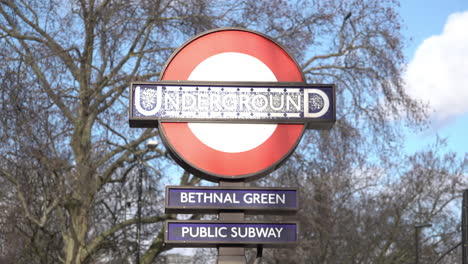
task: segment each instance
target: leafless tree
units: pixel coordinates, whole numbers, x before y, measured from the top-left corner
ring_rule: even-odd
[[[300,237],[298,247],[294,249],[274,250],[266,250],[266,263],[415,263],[415,226],[429,223],[433,226],[420,231],[420,263],[433,263],[441,253],[457,244],[461,239],[460,231],[461,217],[461,196],[468,183],[466,179],[466,171],[468,164],[468,159],[449,152],[445,152],[443,142],[439,142],[410,156],[399,154],[399,162],[389,167],[367,167],[363,164],[346,171],[334,166],[333,163],[317,165],[316,161],[290,162],[279,171],[274,184],[286,186],[294,182],[293,186],[299,186],[300,194],[300,209],[297,216],[300,221]],[[462,263],[459,256],[440,263]],[[325,158],[331,159],[343,154],[339,151]],[[347,160],[340,156],[338,160]],[[267,184],[273,184],[266,179]]]
[[[133,80],[149,80],[157,78],[162,65],[172,51],[187,35],[211,27],[209,11],[201,1],[50,1],[1,1],[0,17],[2,93],[1,172],[2,182],[9,187],[6,197],[15,198],[6,216],[19,220],[10,226],[20,241],[26,241],[21,254],[15,254],[15,263],[22,259],[30,263],[92,263],[105,260],[114,261],[107,252],[117,252],[117,259],[129,261],[130,255],[134,255],[136,250],[134,229],[139,218],[135,214],[137,165],[148,165],[147,161],[157,159],[152,165],[159,174],[161,166],[168,162],[163,149],[149,151],[141,145],[148,139],[158,135],[157,129],[129,130],[127,123],[125,99],[129,82]],[[164,215],[159,204],[162,197],[149,190],[158,184],[154,176],[144,178],[145,191],[143,202],[154,205],[144,207],[142,222],[146,227],[142,229],[143,234],[150,226],[159,231],[143,237],[148,246],[142,248],[141,263],[149,263],[163,250],[161,222],[171,216]]]

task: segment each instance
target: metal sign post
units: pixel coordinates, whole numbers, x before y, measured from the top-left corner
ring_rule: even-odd
[[[229,264],[233,263],[240,264],[246,264],[245,249],[244,247],[227,247],[219,246],[217,250],[218,250],[218,255],[217,264]],[[220,211],[217,218],[221,221],[244,221],[244,211],[233,212],[231,211]],[[234,182],[220,181],[219,184],[220,187],[244,187],[245,183],[243,181],[239,182]]]

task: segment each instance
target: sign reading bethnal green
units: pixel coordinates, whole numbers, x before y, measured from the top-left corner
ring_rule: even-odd
[[[297,197],[297,189],[293,188],[237,187],[224,188],[220,187],[208,187],[166,186],[165,213],[216,213],[222,210],[230,211],[231,210],[242,210],[248,213],[277,214],[292,214],[296,212],[298,208]]]

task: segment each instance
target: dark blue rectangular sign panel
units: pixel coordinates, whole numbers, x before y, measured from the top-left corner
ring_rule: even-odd
[[[279,223],[263,222],[247,222],[225,221],[198,221],[170,220],[166,222],[165,243],[174,247],[214,247],[218,245],[239,245],[255,247],[257,245],[263,245],[266,247],[276,247],[295,246],[298,239],[298,222]]]
[[[135,127],[157,127],[158,121],[173,122],[231,122],[254,123],[306,123],[308,128],[330,128],[334,123],[336,118],[335,111],[335,93],[333,85],[310,85],[303,83],[227,83],[187,82],[132,83],[130,93],[130,126]]]
[[[217,213],[220,211],[239,210],[254,214],[293,214],[298,210],[297,189],[293,188],[266,188],[244,187],[191,187],[169,186],[166,189],[166,202],[165,207],[166,213]]]

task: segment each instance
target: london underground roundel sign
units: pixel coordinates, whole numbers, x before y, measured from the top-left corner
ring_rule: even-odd
[[[312,117],[325,124],[326,129],[334,120],[334,87],[329,91],[319,87],[303,89],[293,84],[305,84],[302,73],[293,58],[279,45],[271,39],[261,34],[243,29],[231,28],[209,31],[196,36],[181,46],[169,59],[162,73],[161,82],[168,84],[159,86],[154,90],[143,90],[144,84],[136,85],[131,96],[138,98],[138,103],[130,109],[148,116],[158,111],[174,118],[158,119],[158,126],[164,143],[178,163],[195,175],[211,181],[228,180],[252,180],[265,175],[274,170],[293,152],[307,127],[301,118]],[[164,110],[155,107],[150,111],[143,93],[155,93],[157,98],[155,105],[166,103],[170,107]],[[263,122],[257,120],[274,120],[273,115],[285,119],[284,123]],[[190,115],[195,121],[180,122],[176,116]],[[295,108],[305,112],[295,113]],[[203,115],[205,119],[195,119]],[[279,90],[275,83],[282,87]]]

